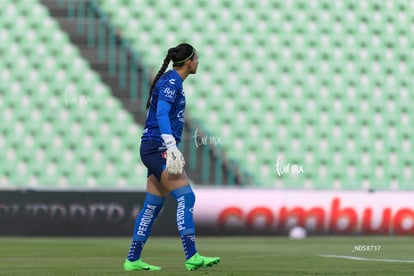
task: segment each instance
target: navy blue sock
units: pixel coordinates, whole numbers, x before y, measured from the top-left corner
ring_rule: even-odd
[[[141,210],[136,220],[131,244],[127,259],[130,261],[135,261],[139,259],[143,248],[150,234],[152,227],[154,221],[158,215],[164,203],[164,198],[151,194],[147,193],[143,208]]]
[[[193,210],[195,202],[195,196],[190,185],[189,185],[176,189],[170,193],[176,200],[178,204],[177,209],[177,225],[178,229],[182,242],[186,258],[186,260],[190,258],[197,252],[195,242],[195,229],[193,215]]]
[[[195,235],[183,235],[185,236],[181,236],[181,239],[184,250],[185,256],[187,260],[193,256],[197,252],[195,244]]]
[[[143,248],[145,244],[145,242],[143,241],[132,240],[130,248],[127,259],[130,261],[135,261],[139,259]]]

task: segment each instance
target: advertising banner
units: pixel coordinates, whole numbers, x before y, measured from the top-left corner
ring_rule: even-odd
[[[67,191],[0,191],[0,235],[29,235],[52,236],[60,235],[71,236],[131,236],[136,218],[145,200],[145,192],[101,192]],[[163,209],[154,224],[153,235],[177,235],[176,224],[176,203],[174,199],[168,198]]]
[[[337,234],[348,235],[414,235],[414,192],[399,192],[387,191],[375,192],[353,191],[318,191],[242,189],[214,189],[194,188],[196,199],[194,214],[197,235],[286,235],[294,226],[302,226],[311,235]],[[136,217],[140,210],[145,198],[145,192],[29,191],[1,191],[0,196],[0,235],[75,236],[131,236]],[[152,235],[177,236],[176,214],[177,204],[170,195],[166,201],[163,209],[153,226]]]
[[[198,189],[195,213],[196,223],[202,231],[207,228],[209,233],[224,234],[285,234],[295,226],[303,226],[309,234],[363,234],[388,235],[392,234],[401,235],[414,235],[414,192],[401,191],[397,192],[389,191],[366,192],[362,191],[338,191],[258,190],[247,189],[243,190],[223,189],[212,190],[208,189]]]

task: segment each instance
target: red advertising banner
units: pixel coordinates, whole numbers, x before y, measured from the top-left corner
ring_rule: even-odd
[[[196,189],[197,197],[195,211],[196,224],[202,229],[207,228],[217,234],[285,234],[295,226],[303,226],[309,234],[347,234],[414,235],[414,192],[400,192],[386,191],[374,192],[352,191],[306,191],[294,190],[290,191],[249,189],[219,189],[215,190],[207,189]]]

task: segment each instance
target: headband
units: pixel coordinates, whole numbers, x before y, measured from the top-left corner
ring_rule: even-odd
[[[195,50],[194,52],[194,48],[193,47],[191,55],[185,59],[180,61],[173,62],[174,64],[178,64],[183,63],[192,58],[194,54]]]

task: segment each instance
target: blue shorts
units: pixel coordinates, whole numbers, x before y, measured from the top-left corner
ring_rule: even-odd
[[[148,169],[147,176],[154,175],[160,182],[162,173],[166,168],[166,148],[162,142],[154,140],[142,140],[140,148],[140,156],[143,163]]]

